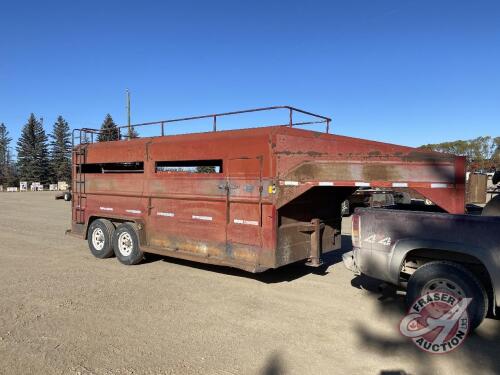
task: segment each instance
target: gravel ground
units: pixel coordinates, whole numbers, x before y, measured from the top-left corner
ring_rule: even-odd
[[[70,221],[69,202],[55,201],[52,192],[36,193],[0,193],[0,374],[347,374],[399,374],[399,370],[411,374],[440,374],[500,373],[500,321],[489,319],[455,352],[444,355],[430,355],[421,351],[399,334],[398,325],[404,311],[400,293],[377,291],[378,282],[364,277],[354,277],[340,262],[342,252],[349,250],[349,236],[345,236],[343,250],[331,255],[325,268],[314,270],[301,265],[295,265],[257,275],[235,270],[152,256],[143,265],[124,267],[114,258],[99,261],[89,253],[86,242],[63,235]]]

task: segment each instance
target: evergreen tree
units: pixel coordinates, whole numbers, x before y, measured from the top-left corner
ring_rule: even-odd
[[[48,183],[50,178],[49,160],[48,155],[47,136],[43,128],[41,121],[37,120],[33,112],[24,126],[16,148],[18,156],[17,164],[19,177],[22,181]]]
[[[0,185],[8,184],[10,164],[10,160],[9,145],[12,140],[9,136],[6,126],[2,122],[0,125]]]
[[[61,181],[65,181],[69,183],[71,179],[71,134],[69,126],[62,116],[59,116],[53,126],[53,131],[50,135],[51,140],[50,145],[50,165],[52,178],[54,183]]]
[[[119,133],[117,125],[114,122],[110,114],[107,114],[101,127],[99,135],[97,140],[100,142],[119,140]]]
[[[10,186],[12,187],[19,186],[19,177],[18,179],[15,163],[13,163],[11,156],[10,149],[7,150],[6,158],[6,162],[3,169],[4,183],[3,181],[4,186]]]

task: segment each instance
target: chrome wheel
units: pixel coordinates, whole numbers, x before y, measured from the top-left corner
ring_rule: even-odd
[[[119,235],[118,240],[118,249],[121,255],[126,256],[124,257],[130,256],[133,250],[133,240],[130,234],[126,232],[124,232]]]
[[[102,251],[104,247],[105,243],[105,236],[103,230],[100,228],[95,228],[93,232],[92,233],[92,243],[94,247],[97,251]]]
[[[439,278],[440,279],[435,279],[431,280],[425,284],[422,290],[422,295],[424,295],[433,292],[446,292],[450,294],[458,296],[462,298],[467,297],[464,291],[459,285],[452,281],[447,279],[443,279]]]

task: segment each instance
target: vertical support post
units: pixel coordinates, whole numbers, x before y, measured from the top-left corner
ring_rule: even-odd
[[[216,132],[217,118],[217,117],[215,114],[213,117],[213,131]]]
[[[329,131],[330,120],[326,120],[326,132],[328,135]]]
[[[293,125],[293,112],[292,108],[289,108],[289,127],[292,127]]]
[[[311,235],[311,239],[310,243],[311,247],[310,255],[310,259],[307,265],[314,267],[318,267],[322,264],[321,257],[322,252],[321,243],[321,231],[325,224],[322,224],[320,219],[316,218],[311,220],[312,231]]]
[[[128,127],[128,140],[132,139],[131,138],[132,131],[131,124],[131,118],[130,99],[130,92],[127,88],[126,92],[127,96],[127,113],[128,123],[127,121]]]
[[[161,122],[161,136],[164,136],[164,122]]]

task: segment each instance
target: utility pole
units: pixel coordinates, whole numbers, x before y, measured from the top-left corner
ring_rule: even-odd
[[[128,127],[128,140],[132,139],[131,138],[132,133],[131,122],[131,118],[130,99],[130,92],[127,88],[126,90],[126,96],[127,104],[126,106],[127,110],[127,114],[128,122],[127,121]]]

